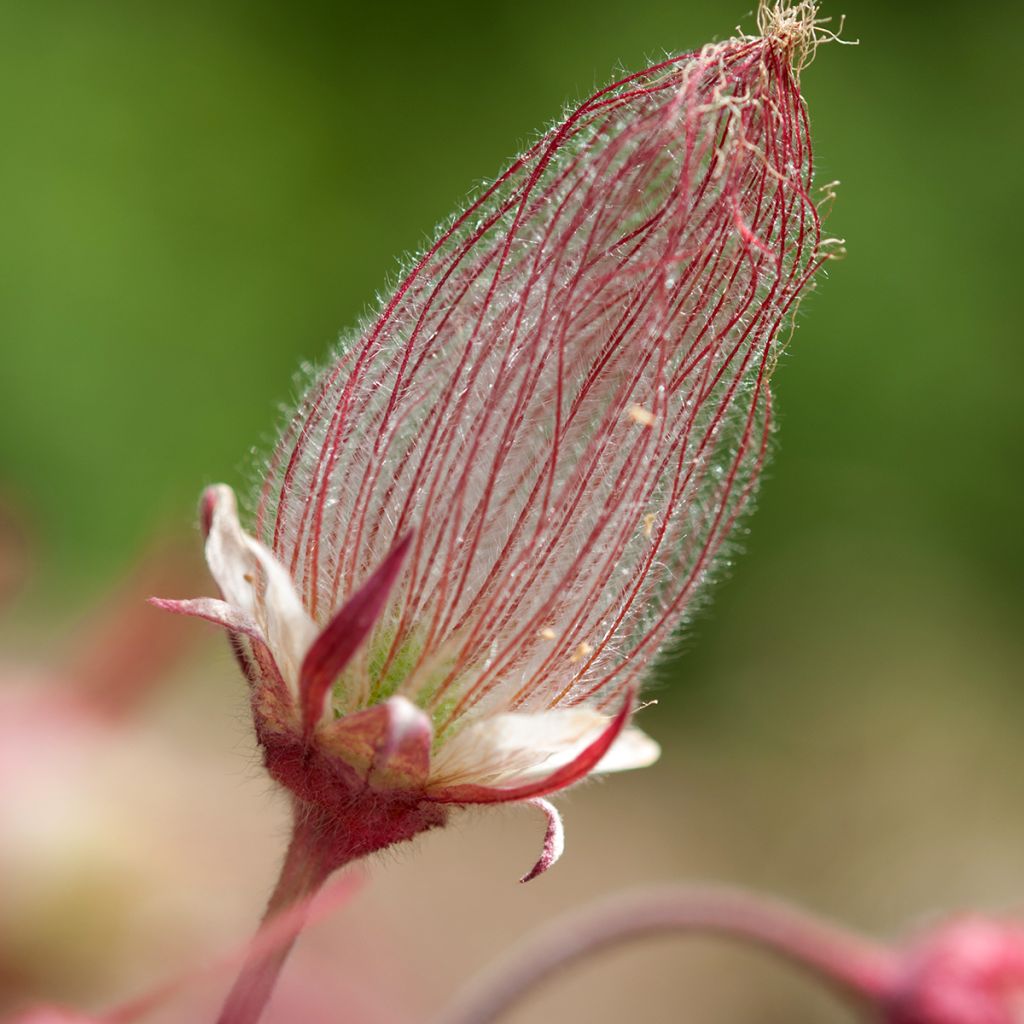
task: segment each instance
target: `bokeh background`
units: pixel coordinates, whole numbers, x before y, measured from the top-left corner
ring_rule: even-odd
[[[193,508],[203,484],[246,481],[250,449],[269,439],[302,360],[320,360],[476,182],[491,177],[543,126],[614,73],[753,25],[747,5],[697,0],[404,4],[6,2],[0,48],[3,155],[0,159],[0,499],[4,569],[0,672],[22,694],[42,680],[78,686],[84,657],[97,687],[117,672],[160,682],[127,726],[82,741],[23,742],[47,767],[19,761],[21,805],[0,839],[0,1011],[41,996],[98,1008],[244,938],[270,885],[285,825],[281,804],[260,775],[247,733],[242,685],[218,638],[196,626],[171,642],[137,605],[149,568],[184,595],[204,585]],[[848,49],[828,45],[804,75],[821,181],[843,181],[828,227],[850,249],[801,308],[799,330],[777,377],[778,446],[730,576],[661,671],[645,725],[666,747],[658,767],[582,789],[562,801],[570,843],[563,863],[529,888],[514,883],[535,852],[541,824],[526,810],[473,815],[372,867],[370,884],[338,918],[305,939],[290,984],[319,993],[327,1019],[421,1021],[479,966],[557,910],[638,881],[708,878],[760,886],[879,935],[898,937],[956,907],[1014,908],[1024,893],[1024,683],[1020,277],[1022,147],[1015,79],[1024,8],[1006,0],[979,5],[846,0]],[[607,956],[526,1003],[509,1021],[826,1022],[852,1020],[846,1008],[760,958],[709,944],[659,941]],[[117,657],[96,651],[97,627],[120,638]]]

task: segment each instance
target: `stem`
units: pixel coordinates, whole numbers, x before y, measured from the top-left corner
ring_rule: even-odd
[[[314,823],[296,807],[292,837],[275,887],[269,900],[262,924],[266,923],[291,907],[310,899],[318,892],[334,869],[343,865],[324,855]],[[256,1024],[260,1019],[273,991],[282,968],[301,930],[301,922],[296,922],[295,927],[279,942],[268,948],[255,948],[243,966],[227,998],[217,1024]]]
[[[626,894],[570,914],[548,926],[486,972],[439,1020],[437,1024],[488,1024],[535,987],[578,960],[614,944],[665,932],[702,932],[727,937],[761,947],[817,976],[847,996],[876,1005],[887,996],[895,983],[897,965],[895,953],[780,902],[738,890],[721,887],[695,887],[665,886]]]

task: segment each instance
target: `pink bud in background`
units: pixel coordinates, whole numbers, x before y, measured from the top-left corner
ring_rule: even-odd
[[[1017,1024],[1024,1016],[1024,927],[1019,922],[972,915],[953,920],[919,940],[904,954],[902,971],[887,1004],[885,1019],[889,1024]]]
[[[824,255],[812,188],[811,141],[797,73],[816,41],[813,4],[762,10],[763,38],[741,37],[661,63],[599,91],[543,136],[438,237],[371,321],[343,342],[332,364],[313,381],[269,462],[251,536],[241,529],[230,489],[214,486],[203,498],[207,558],[223,598],[162,604],[224,625],[250,681],[257,730],[271,774],[295,795],[297,813],[322,844],[333,827],[333,865],[442,823],[449,804],[533,800],[550,815],[542,869],[561,849],[560,825],[542,797],[597,771],[644,766],[657,758],[657,746],[628,722],[638,686],[712,574],[722,545],[754,494],[772,428],[770,380],[781,346],[779,334]]]

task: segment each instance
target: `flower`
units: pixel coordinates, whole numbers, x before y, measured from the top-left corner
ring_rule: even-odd
[[[756,489],[771,434],[770,379],[799,295],[827,255],[813,201],[810,129],[797,78],[822,34],[813,2],[781,2],[760,8],[761,37],[744,36],[657,64],[599,91],[552,128],[442,231],[374,317],[342,344],[332,364],[313,379],[267,465],[250,535],[240,524],[232,491],[221,484],[207,490],[201,505],[207,560],[222,597],[157,603],[225,626],[250,687],[255,726],[269,774],[292,794],[295,831],[267,915],[304,899],[345,863],[445,823],[452,805],[530,801],[548,816],[542,855],[524,882],[551,866],[564,847],[561,821],[546,797],[595,772],[650,765],[658,747],[631,723],[637,688],[710,576],[726,538]],[[251,1024],[260,1017],[288,949],[248,961],[225,1004],[219,1024]]]
[[[155,601],[161,607],[203,617],[228,627],[247,678],[253,681],[253,713],[271,774],[304,801],[330,809],[348,822],[354,813],[362,819],[370,851],[380,839],[375,829],[419,829],[443,822],[445,804],[536,800],[543,794],[570,784],[591,771],[610,771],[649,764],[659,755],[655,743],[627,723],[629,702],[611,716],[586,708],[501,713],[483,717],[435,747],[435,726],[425,710],[401,692],[366,701],[346,713],[336,706],[346,696],[336,681],[353,677],[352,656],[362,652],[363,682],[380,677],[371,660],[383,658],[383,643],[371,638],[412,545],[411,535],[402,540],[322,628],[311,618],[284,567],[269,549],[240,529],[232,490],[220,484],[207,490],[203,502],[207,561],[223,595],[223,600]],[[561,829],[552,811],[543,868],[561,852]],[[388,820],[368,826],[377,808],[383,808]],[[352,800],[365,791],[373,794],[353,812]]]
[[[241,528],[230,488],[212,486],[201,502],[208,562],[222,598],[157,603],[225,626],[251,689],[256,728],[270,774],[295,795],[298,812],[337,864],[444,822],[449,805],[534,800],[549,816],[542,871],[561,851],[561,824],[545,797],[593,773],[649,765],[659,748],[630,722],[637,687],[710,578],[725,539],[755,491],[771,433],[770,379],[781,347],[779,333],[825,254],[812,189],[811,143],[797,76],[818,33],[812,3],[762,9],[763,37],[741,37],[660,63],[599,91],[550,130],[441,233],[370,322],[343,343],[333,363],[313,380],[268,464],[251,535]]]

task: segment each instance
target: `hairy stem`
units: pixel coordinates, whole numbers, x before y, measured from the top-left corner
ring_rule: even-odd
[[[657,934],[678,932],[712,934],[758,946],[806,970],[848,996],[875,1006],[886,998],[896,979],[896,957],[888,950],[780,902],[743,891],[720,887],[691,887],[667,886],[625,894],[570,914],[544,928],[480,977],[439,1020],[436,1024],[488,1024],[541,983],[577,961],[612,945]]]
[[[324,855],[314,822],[297,808],[292,836],[277,883],[271,895],[263,919],[264,924],[296,905],[310,900],[320,889],[334,869],[343,865]],[[243,966],[227,998],[217,1024],[256,1024],[260,1019],[273,991],[282,968],[302,928],[298,925],[282,941],[268,948],[256,947]]]

